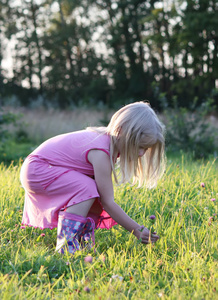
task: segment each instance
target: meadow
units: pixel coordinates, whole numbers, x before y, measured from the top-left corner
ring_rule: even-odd
[[[188,156],[182,154],[173,158],[168,157],[167,171],[164,177],[159,183],[156,189],[148,190],[125,185],[115,187],[115,199],[127,213],[139,223],[149,227],[149,215],[156,215],[155,228],[160,237],[159,241],[153,245],[144,245],[139,243],[135,237],[118,225],[109,230],[96,230],[96,241],[95,250],[78,251],[74,256],[66,255],[61,255],[55,252],[56,230],[44,230],[28,227],[22,228],[21,222],[24,199],[24,192],[19,181],[19,175],[21,160],[17,165],[11,164],[10,166],[0,165],[0,230],[1,234],[0,247],[0,299],[8,299],[106,299],[198,299],[218,299],[218,240],[217,229],[218,199],[217,160],[191,162]],[[86,256],[92,256],[87,263]]]
[[[61,255],[55,252],[56,236],[56,229],[51,230],[47,229],[43,230],[21,226],[24,198],[24,192],[19,180],[19,173],[23,158],[32,151],[35,146],[51,136],[62,133],[81,129],[87,126],[101,125],[108,120],[113,112],[102,110],[92,110],[76,109],[69,111],[17,108],[9,108],[10,112],[19,114],[21,118],[15,127],[18,131],[16,139],[8,142],[2,157],[7,163],[0,163],[0,299],[44,299],[48,300],[63,299],[134,299],[177,299],[181,300],[196,299],[214,300],[218,298],[218,242],[217,227],[218,201],[217,162],[213,156],[207,160],[199,160],[193,161],[190,156],[183,153],[167,154],[168,161],[166,173],[156,188],[151,190],[141,189],[127,185],[115,186],[115,200],[128,214],[140,224],[150,227],[149,215],[155,215],[155,230],[161,238],[155,245],[143,245],[132,235],[118,225],[109,230],[96,230],[95,237],[96,241],[95,250],[77,252],[74,256],[66,255]],[[14,163],[9,162],[15,158]]]

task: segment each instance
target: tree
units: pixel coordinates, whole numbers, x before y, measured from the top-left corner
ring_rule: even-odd
[[[41,94],[54,105],[66,107],[72,103],[96,103],[100,101],[111,105],[135,100],[148,99],[159,108],[159,100],[155,91],[156,87],[171,100],[177,97],[180,105],[186,106],[196,97],[203,101],[214,88],[217,77],[217,56],[218,22],[216,15],[218,7],[217,0],[181,0],[173,1],[145,0],[46,0],[23,0],[19,2],[12,0],[3,0],[1,4],[0,21],[1,28],[0,37],[0,61],[2,60],[6,38],[17,41],[14,51],[13,77],[11,80],[9,94],[15,87],[19,95],[21,86],[27,86],[26,90],[31,96],[21,98],[23,104],[27,104],[33,97]],[[6,70],[1,70],[0,84],[6,89],[6,85],[2,81],[7,77]]]
[[[102,66],[104,62],[102,57],[97,55],[95,50],[92,45],[91,41],[93,32],[93,28],[91,22],[88,17],[88,6],[80,1],[58,0],[58,10],[54,13],[50,19],[50,26],[46,32],[44,38],[46,52],[49,54],[46,58],[46,63],[48,71],[46,73],[48,80],[46,85],[49,91],[50,97],[57,96],[57,101],[63,108],[71,103],[79,103],[81,100],[96,98],[95,100],[105,102],[107,98],[108,83],[105,76],[101,73],[103,68]]]
[[[202,100],[215,88],[215,81],[218,75],[218,54],[217,50],[218,32],[218,22],[217,15],[218,5],[217,0],[210,1],[204,0],[200,0],[196,1],[192,0],[187,0],[185,8],[177,12],[181,19],[180,23],[175,28],[174,37],[177,45],[176,48],[182,59],[182,63],[181,66],[177,65],[180,78],[173,86],[174,93],[180,96],[180,99],[183,98],[183,104],[187,105],[187,103],[191,101],[196,97]]]
[[[168,92],[168,96],[170,95],[169,92],[172,80],[176,77],[175,66],[174,61],[174,57],[170,55],[170,51],[171,47],[174,51],[176,46],[172,39],[172,33],[173,27],[171,22],[174,21],[175,23],[176,14],[174,5],[167,7],[163,6],[156,7],[157,2],[153,2],[151,7],[150,12],[144,19],[145,25],[146,23],[147,33],[144,39],[145,44],[149,50],[148,53],[148,62],[151,66],[149,70],[150,73],[154,79],[154,81],[158,82],[159,87],[162,92]],[[156,101],[156,107],[158,104]]]
[[[39,89],[39,93],[42,94],[43,92],[43,78],[42,74],[44,66],[43,61],[43,51],[44,45],[42,44],[43,22],[43,13],[42,9],[46,2],[42,2],[40,5],[35,3],[33,0],[22,0],[22,6],[17,8],[17,27],[20,33],[16,35],[17,42],[16,46],[15,63],[14,70],[16,81],[18,84],[24,81],[29,85],[30,91],[37,87]]]
[[[11,36],[15,33],[17,32],[16,25],[16,20],[14,15],[15,13],[14,8],[10,7],[14,1],[12,0],[2,0],[0,4],[0,97],[7,93],[5,88],[6,86],[3,81],[6,76],[7,78],[7,70],[2,69],[2,60],[3,60],[6,49],[7,41],[10,40]],[[1,103],[1,98],[0,100],[0,105]]]

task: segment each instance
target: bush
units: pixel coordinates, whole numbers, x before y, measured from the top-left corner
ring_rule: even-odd
[[[3,109],[0,109],[0,162],[4,162],[4,164],[9,164],[13,161],[19,161],[19,159],[24,157],[31,152],[32,143],[28,138],[27,133],[21,128],[22,124],[18,124],[17,120],[18,121],[20,117],[19,115],[4,111]],[[11,131],[11,124],[16,129]]]
[[[10,136],[10,134],[8,130],[6,125],[13,124],[14,124],[17,118],[16,115],[13,114],[9,112],[4,112],[4,110],[0,109],[0,152],[3,151],[4,145],[6,141]]]
[[[206,101],[198,105],[198,99],[195,99],[189,109],[177,106],[177,97],[174,98],[173,108],[168,107],[166,99],[162,96],[162,104],[166,126],[167,126],[167,146],[169,150],[175,151],[182,150],[186,152],[190,152],[194,158],[206,158],[210,155],[217,156],[216,152],[217,146],[215,143],[215,131],[208,121],[207,115],[214,110],[213,99],[210,98]]]

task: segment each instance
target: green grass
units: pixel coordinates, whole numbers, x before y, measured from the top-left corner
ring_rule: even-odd
[[[24,199],[24,193],[19,181],[20,164],[7,167],[2,164],[0,168],[0,230],[1,234],[0,251],[0,299],[103,299],[204,299],[218,299],[218,242],[217,227],[218,199],[217,162],[193,162],[186,157],[169,160],[166,175],[155,190],[147,190],[134,188],[129,185],[115,187],[116,200],[127,213],[139,223],[149,227],[149,217],[152,213],[156,215],[155,229],[161,238],[155,245],[144,245],[118,225],[110,230],[96,230],[96,253],[92,249],[89,254],[93,255],[93,263],[84,263],[87,252],[79,252],[72,256],[55,254],[56,230],[43,230],[32,228],[20,229]],[[201,188],[201,182],[205,182],[205,187]],[[210,222],[209,217],[215,219]],[[46,236],[41,236],[42,231]],[[83,288],[89,288],[89,292]],[[216,198],[215,202],[210,200]]]

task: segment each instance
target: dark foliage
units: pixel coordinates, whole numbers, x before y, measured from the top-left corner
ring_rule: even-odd
[[[7,102],[11,95],[16,95],[22,105],[28,106],[40,96],[44,105],[66,108],[71,105],[102,103],[110,107],[133,101],[148,99],[158,109],[162,109],[155,96],[154,82],[159,88],[160,92],[165,94],[172,107],[175,96],[179,106],[189,107],[196,97],[200,105],[216,87],[218,75],[218,34],[217,1],[202,0],[197,3],[192,0],[171,2],[171,7],[164,5],[162,1],[154,0],[139,1],[109,0],[91,0],[73,1],[69,0],[51,1],[44,0],[39,3],[35,1],[24,1],[15,3],[11,0],[4,0],[1,5],[0,20],[0,65],[6,54],[5,45],[13,38],[16,42],[13,52],[13,74],[11,80],[7,68],[2,68],[0,74],[1,104]],[[215,104],[218,104],[218,98],[217,93],[214,97]]]

